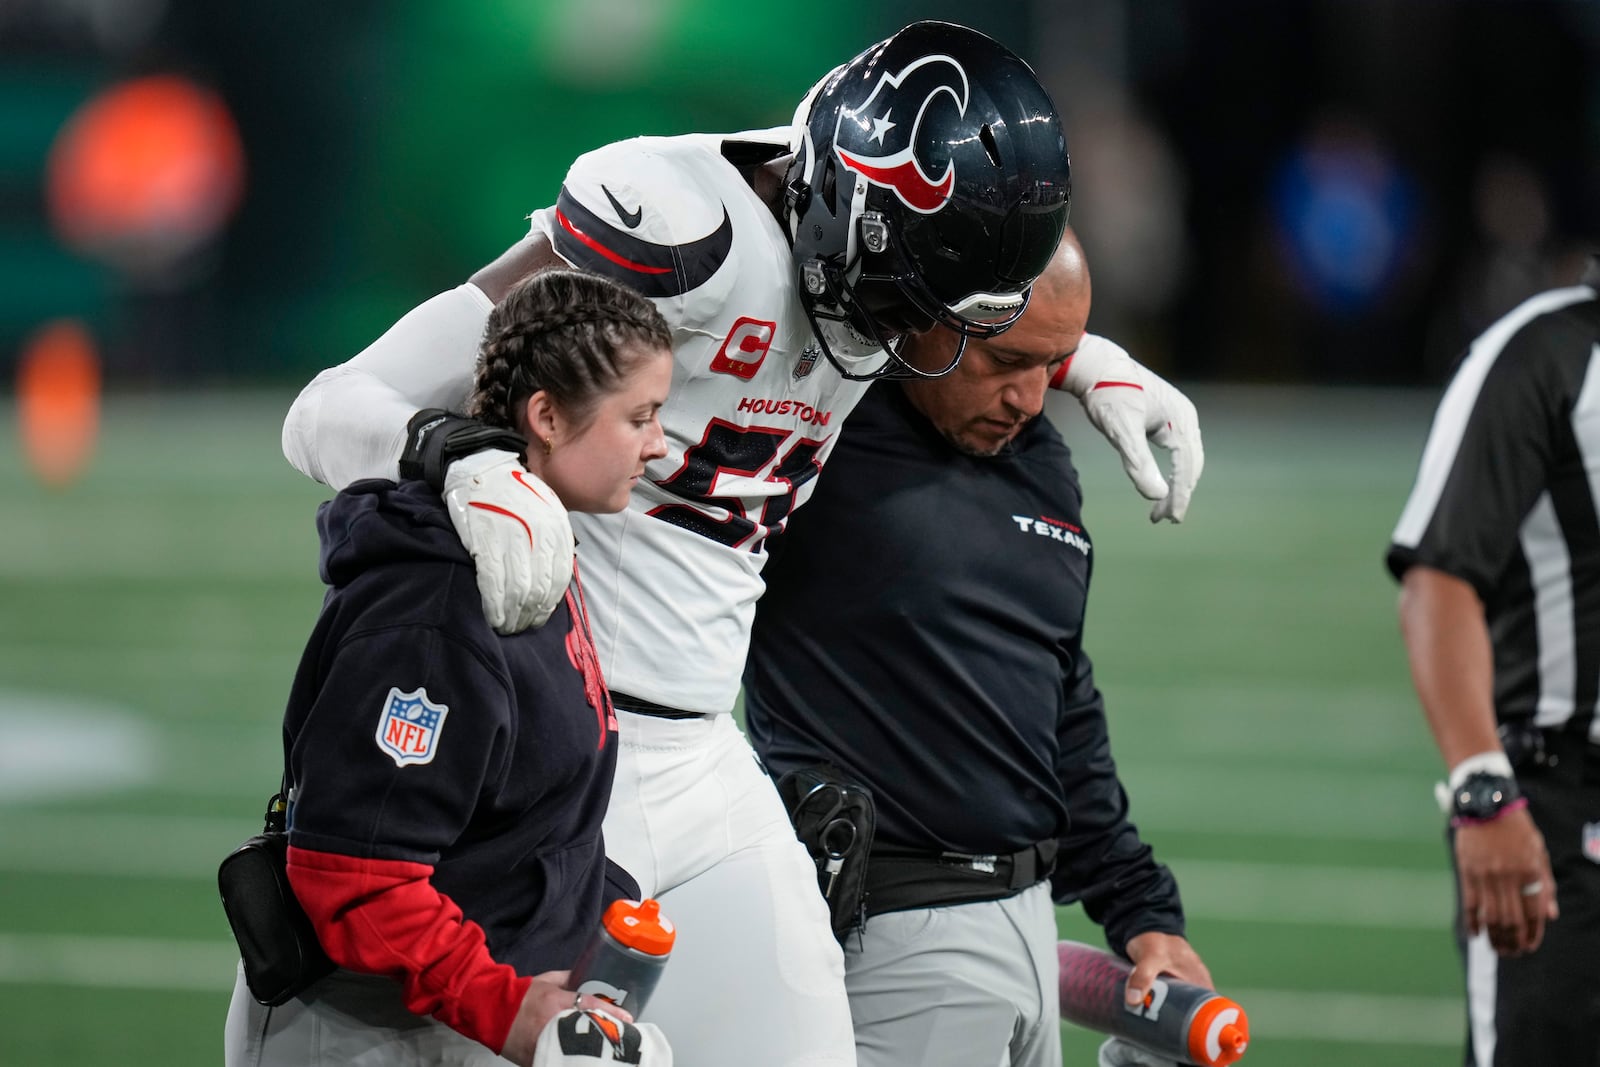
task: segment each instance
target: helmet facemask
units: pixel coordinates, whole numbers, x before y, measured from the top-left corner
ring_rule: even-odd
[[[991,338],[1013,325],[1027,307],[1032,287],[1006,294],[972,293],[952,305],[939,300],[906,255],[895,216],[867,208],[871,184],[830,159],[823,161],[825,192],[816,195],[802,184],[790,183],[790,199],[831,194],[837,204],[840,184],[851,185],[847,211],[811,212],[812,239],[819,247],[799,262],[802,303],[825,358],[848,380],[942,377],[956,368],[968,338]],[[957,344],[947,365],[935,370],[923,370],[904,359],[900,351],[908,334],[937,327],[947,328],[957,335]],[[888,357],[876,370],[856,374],[841,363],[881,350]],[[819,249],[828,245],[829,230],[844,229],[844,251],[828,254]],[[884,322],[886,315],[903,321]]]

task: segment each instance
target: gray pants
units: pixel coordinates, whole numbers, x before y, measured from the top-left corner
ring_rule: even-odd
[[[852,937],[846,947],[846,978],[860,1067],[1061,1067],[1056,913],[1046,883],[1041,883],[1005,900],[887,913],[870,918],[861,938]]]
[[[428,1016],[418,1016],[404,1007],[398,981],[339,970],[313,985],[303,995],[273,1009],[256,1003],[246,987],[241,966],[225,1026],[225,1067],[318,1067],[347,1064],[356,1067],[504,1067],[511,1062]]]

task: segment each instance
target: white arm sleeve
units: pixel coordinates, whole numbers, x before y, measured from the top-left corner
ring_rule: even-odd
[[[286,457],[297,470],[336,490],[363,478],[395,478],[409,420],[418,409],[434,407],[460,411],[472,387],[477,354],[492,303],[474,284],[468,283],[438,295],[413,309],[368,347],[347,362],[319,373],[301,392],[289,410],[282,431],[282,446]]]

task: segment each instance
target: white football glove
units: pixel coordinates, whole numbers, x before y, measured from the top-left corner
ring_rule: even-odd
[[[1136,1045],[1114,1037],[1103,1043],[1098,1052],[1098,1067],[1180,1067],[1178,1061],[1165,1058]]]
[[[1182,522],[1205,462],[1197,414],[1193,403],[1169,383],[1134,360],[1121,346],[1101,336],[1085,334],[1069,365],[1063,388],[1079,398],[1091,423],[1108,439],[1121,457],[1124,469],[1142,496],[1157,501],[1150,514],[1151,521]],[[1147,442],[1152,442],[1171,453],[1171,486],[1164,477]]]
[[[502,450],[485,450],[452,462],[445,473],[443,498],[457,532],[474,561],[478,585],[487,620],[498,633],[510,634],[544,624],[563,598],[574,574],[574,540],[567,512],[553,491],[523,466],[518,455]]]
[[[646,1067],[673,1067],[673,1053],[659,1027],[648,1023],[626,1023],[596,1010],[569,1009],[551,1018],[539,1035],[531,1067],[594,1067],[609,1063],[626,1063]]]

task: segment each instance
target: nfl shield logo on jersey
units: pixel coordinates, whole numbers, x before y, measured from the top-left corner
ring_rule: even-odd
[[[1581,846],[1583,855],[1591,861],[1600,864],[1600,823],[1591,822],[1583,824]]]
[[[449,707],[430,702],[423,687],[411,692],[403,692],[392,686],[385,700],[375,735],[379,748],[399,766],[430,763],[436,754],[444,720]]]
[[[814,340],[805,345],[792,370],[792,379],[797,382],[802,380],[810,374],[816,365],[821,353],[820,348]]]

